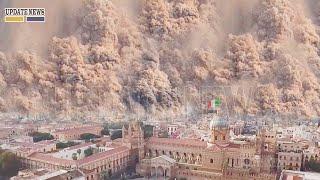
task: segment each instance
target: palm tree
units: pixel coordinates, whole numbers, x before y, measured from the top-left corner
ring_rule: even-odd
[[[102,171],[100,174],[100,178],[104,180],[109,180],[110,179],[110,175],[108,171]]]
[[[82,149],[78,149],[77,151],[79,159],[80,157],[80,155],[82,151],[80,150]]]
[[[75,153],[72,154],[72,159],[75,160],[77,160],[77,154]]]

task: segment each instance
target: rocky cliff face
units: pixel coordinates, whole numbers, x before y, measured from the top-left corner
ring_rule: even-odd
[[[197,112],[203,110],[207,101],[218,96],[222,98],[222,108],[231,114],[264,114],[270,112],[284,114],[291,114],[312,117],[320,115],[320,40],[319,35],[320,15],[319,11],[320,5],[317,1],[263,0],[235,0],[228,2],[221,0],[143,0],[136,1],[124,0],[117,1],[85,0],[69,18],[75,23],[66,25],[57,33],[49,37],[48,45],[40,49],[46,53],[39,53],[39,49],[28,46],[13,50],[8,47],[0,55],[0,108],[2,112],[74,114],[103,112],[108,113],[112,111],[124,113],[166,113]],[[67,28],[69,33],[63,33]],[[7,36],[4,32],[0,36]]]

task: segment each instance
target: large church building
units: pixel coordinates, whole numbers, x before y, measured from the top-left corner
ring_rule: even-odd
[[[277,178],[274,172],[273,161],[273,153],[266,152],[264,148],[264,140],[262,135],[257,137],[254,141],[247,140],[235,141],[230,139],[230,134],[228,125],[225,119],[214,116],[210,123],[210,129],[211,137],[209,142],[193,139],[175,139],[151,137],[144,142],[144,148],[140,150],[143,151],[143,156],[137,166],[137,172],[141,175],[147,178],[159,178],[163,177],[167,178],[188,179],[198,179],[237,180],[273,180]]]

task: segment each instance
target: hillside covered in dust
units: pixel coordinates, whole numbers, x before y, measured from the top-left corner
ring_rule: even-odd
[[[187,113],[202,112],[205,108],[206,102],[215,97],[221,97],[223,110],[231,114],[264,114],[268,113],[291,114],[311,117],[320,116],[320,3],[316,0],[142,0],[118,0],[110,1],[102,0],[66,1],[58,0],[54,2],[31,0],[38,8],[42,5],[47,9],[46,24],[0,25],[0,93],[0,111],[5,112],[17,112],[26,114],[49,113],[63,114],[112,112],[127,113]],[[26,5],[16,0],[1,4],[14,7]]]

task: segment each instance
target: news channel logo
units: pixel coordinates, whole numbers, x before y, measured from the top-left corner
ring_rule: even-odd
[[[45,21],[45,15],[46,13],[45,8],[5,8],[4,11],[4,22],[9,23],[32,23],[37,22],[44,23]]]

